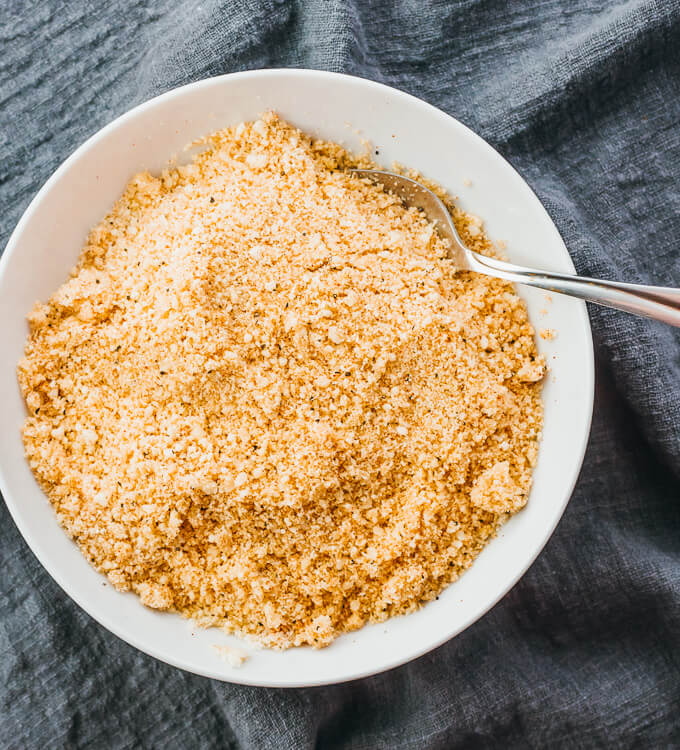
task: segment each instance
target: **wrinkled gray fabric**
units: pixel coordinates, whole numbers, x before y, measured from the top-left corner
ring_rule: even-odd
[[[526,576],[491,612],[447,645],[407,666],[367,680],[334,687],[283,691],[232,686],[193,676],[160,663],[111,636],[72,603],[40,567],[0,504],[0,748],[294,748],[679,747],[680,735],[680,332],[601,308],[591,308],[597,359],[597,398],[590,445],[577,489],[556,533]],[[349,72],[403,88],[458,117],[497,147],[532,185],[559,226],[580,273],[680,286],[680,2],[676,0],[459,0],[301,0],[88,1],[5,1],[0,7],[0,148],[1,246],[38,187],[76,146],[115,116],[152,95],[202,77],[255,67],[300,66]]]

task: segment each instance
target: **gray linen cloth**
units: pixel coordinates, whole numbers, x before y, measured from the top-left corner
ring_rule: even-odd
[[[597,396],[591,440],[580,480],[561,524],[537,562],[500,604],[453,641],[408,666],[362,681],[320,689],[278,690],[232,686],[187,674],[151,659],[109,634],[72,603],[36,562],[0,503],[0,748],[293,748],[680,747],[680,331],[601,308],[591,308],[597,360]],[[220,0],[88,2],[5,1],[0,8],[0,198],[0,247],[39,186],[73,149],[112,118],[150,96],[186,82],[229,71],[276,66],[312,67],[353,73],[405,89],[459,118],[496,146],[532,185],[554,218],[581,274],[680,286],[680,2],[676,0],[393,0]]]

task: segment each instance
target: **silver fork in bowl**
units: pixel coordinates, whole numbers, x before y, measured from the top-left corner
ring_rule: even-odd
[[[449,257],[458,269],[472,271],[554,292],[568,295],[616,309],[662,321],[673,326],[680,327],[680,289],[610,281],[527,268],[481,255],[467,248],[459,236],[449,212],[441,200],[431,191],[413,179],[388,171],[356,169],[352,172],[361,178],[368,178],[400,198],[406,206],[421,209],[435,225],[443,238],[449,241]]]

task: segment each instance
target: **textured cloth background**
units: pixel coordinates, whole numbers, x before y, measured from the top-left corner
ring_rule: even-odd
[[[591,308],[597,359],[597,398],[590,446],[575,494],[557,531],[527,575],[491,612],[453,641],[410,665],[371,679],[335,687],[285,691],[232,686],[189,675],[147,657],[106,632],[71,602],[36,562],[0,503],[0,748],[293,748],[680,747],[680,331],[600,308]],[[401,87],[458,117],[497,147],[533,186],[553,216],[582,274],[680,286],[680,0],[459,0],[226,0],[25,1],[5,0],[0,6],[0,247],[42,182],[79,143],[113,118],[144,99],[182,83],[225,72],[269,66],[301,66],[349,72]]]

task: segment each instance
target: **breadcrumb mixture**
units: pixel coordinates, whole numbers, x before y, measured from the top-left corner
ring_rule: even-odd
[[[545,367],[537,352],[525,306],[508,284],[476,274],[458,273],[445,258],[446,247],[424,215],[346,169],[371,162],[351,155],[335,144],[313,140],[272,115],[218,132],[198,142],[205,148],[190,165],[134,177],[105,219],[91,233],[69,281],[30,314],[30,336],[17,373],[28,409],[23,435],[30,466],[55,507],[60,522],[88,559],[121,590],[134,590],[146,606],[174,611],[276,647],[324,646],[341,633],[418,608],[462,574],[505,519],[525,504],[542,424],[540,389]],[[479,219],[465,214],[449,202],[458,230],[475,251],[493,253]]]

